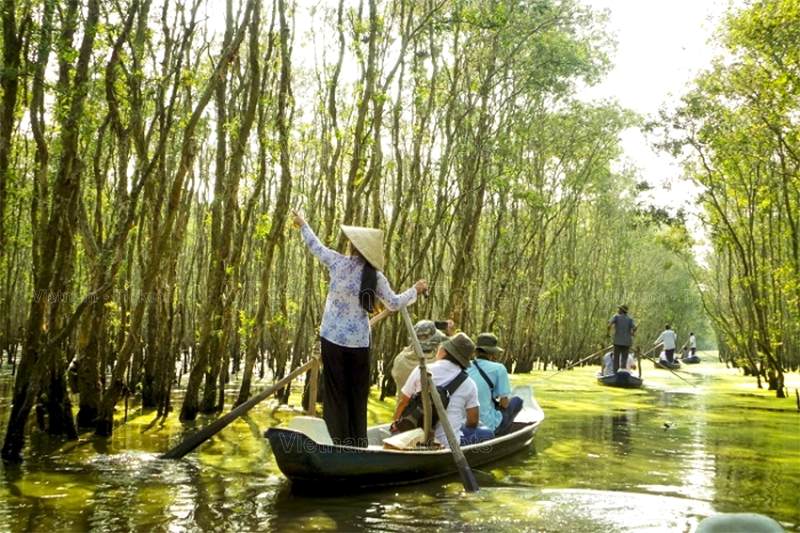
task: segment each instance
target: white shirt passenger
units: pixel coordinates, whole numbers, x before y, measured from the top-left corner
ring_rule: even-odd
[[[614,374],[613,367],[613,352],[607,352],[604,356],[602,360],[602,368],[601,375],[606,376]],[[634,368],[636,364],[636,360],[635,356],[631,353],[629,353],[625,365],[621,370],[626,371],[630,373]]]
[[[690,335],[689,340],[689,347],[692,348],[696,348],[696,339],[695,335]]]
[[[466,421],[466,409],[479,407],[478,393],[476,383],[469,376],[451,396],[446,410],[448,419],[459,441],[463,435],[461,429]],[[438,360],[426,366],[435,386],[444,386],[451,382],[461,371],[461,367],[447,360]],[[421,390],[421,385],[419,367],[416,367],[411,373],[402,389],[402,393],[409,398]],[[449,447],[441,422],[437,422],[435,429],[435,438],[442,446]]]

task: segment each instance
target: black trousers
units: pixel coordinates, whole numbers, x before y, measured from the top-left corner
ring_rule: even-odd
[[[367,403],[369,391],[370,354],[368,348],[350,348],[341,346],[321,338],[321,353],[323,365],[323,417],[334,444],[362,447],[367,447]]]
[[[615,343],[613,350],[613,370],[615,373],[619,370],[621,366],[626,367],[628,355],[630,347],[629,346],[617,345]]]

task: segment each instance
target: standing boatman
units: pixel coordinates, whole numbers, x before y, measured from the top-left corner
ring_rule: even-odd
[[[688,343],[689,342],[690,356],[694,356],[696,355],[697,347],[695,333],[691,332],[690,331]]]
[[[418,280],[414,286],[399,294],[394,293],[382,271],[384,267],[383,246],[383,231],[376,229],[342,225],[341,229],[350,242],[349,255],[343,255],[324,246],[310,228],[301,215],[295,212],[292,218],[309,250],[327,267],[330,275],[329,287],[320,331],[321,353],[323,368],[323,417],[333,442],[340,445],[367,447],[367,403],[369,391],[370,355],[371,336],[368,313],[372,312],[377,297],[383,301],[387,308],[394,311],[415,302],[418,295],[428,289],[426,280]]]
[[[612,326],[614,328],[613,343],[613,372],[616,373],[621,367],[621,361],[626,364],[629,351],[633,343],[633,337],[637,328],[633,319],[628,316],[628,306],[623,304],[618,307],[618,312],[608,321],[607,331],[610,336]]]
[[[653,345],[663,344],[666,359],[670,365],[674,364],[674,354],[677,344],[677,335],[671,328],[669,324],[666,324],[665,329],[654,342]]]

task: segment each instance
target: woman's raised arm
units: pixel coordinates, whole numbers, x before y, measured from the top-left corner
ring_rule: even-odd
[[[302,238],[313,255],[317,257],[323,264],[330,268],[336,260],[342,257],[340,254],[323,245],[310,227],[299,213],[293,211],[293,222],[295,226],[300,228]]]

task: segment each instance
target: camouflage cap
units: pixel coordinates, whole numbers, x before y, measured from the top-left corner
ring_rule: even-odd
[[[437,329],[435,334],[431,337],[425,341],[421,343],[423,347],[423,351],[433,351],[437,350],[440,344],[450,338],[441,331]]]
[[[429,352],[434,350],[437,348],[441,341],[438,337],[437,333],[439,333],[433,321],[429,320],[421,320],[416,323],[414,327],[416,335],[424,352]]]

